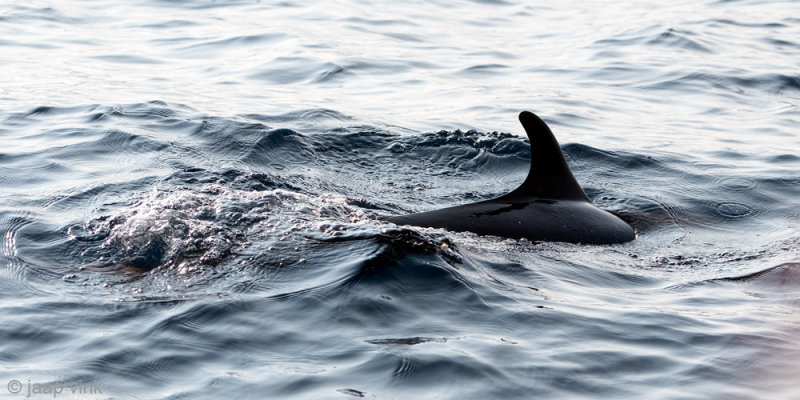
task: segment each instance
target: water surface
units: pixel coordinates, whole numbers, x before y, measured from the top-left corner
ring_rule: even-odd
[[[103,393],[83,393],[87,398],[353,398],[797,398],[800,261],[800,73],[800,20],[795,2],[725,1],[640,3],[629,1],[534,5],[510,1],[357,2],[150,1],[137,3],[66,1],[0,5],[0,382],[6,395],[16,379],[24,397],[29,385],[99,383]],[[387,224],[380,217],[489,199],[515,188],[527,173],[530,147],[515,117],[521,110],[533,110],[551,125],[577,178],[595,204],[627,219],[639,232],[636,242],[611,246],[535,243]]]

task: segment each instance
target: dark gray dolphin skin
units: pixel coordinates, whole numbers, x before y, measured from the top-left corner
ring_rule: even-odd
[[[575,179],[566,162],[559,145],[550,129],[541,119],[531,112],[521,112],[519,118],[529,138],[531,146],[531,165],[529,174],[521,186],[506,195],[490,200],[431,211],[407,215],[389,217],[385,219],[395,224],[437,228],[517,239],[525,238],[531,241],[550,241],[586,244],[612,244],[635,240],[634,230],[619,218],[594,206]]]

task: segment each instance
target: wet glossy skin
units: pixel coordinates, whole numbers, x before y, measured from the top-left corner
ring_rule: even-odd
[[[522,112],[519,117],[530,139],[532,153],[531,170],[524,183],[518,188],[510,193],[495,199],[420,213],[390,217],[385,220],[400,225],[421,226],[519,239],[523,238],[533,241],[555,241],[588,244],[609,244],[626,242],[635,239],[634,229],[617,217],[593,205],[575,179],[568,167],[556,139],[545,123],[532,113]]]

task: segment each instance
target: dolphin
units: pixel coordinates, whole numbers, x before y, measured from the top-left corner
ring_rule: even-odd
[[[545,122],[533,113],[525,111],[518,116],[529,138],[531,149],[531,161],[530,172],[521,186],[507,194],[493,199],[436,210],[406,215],[388,217],[384,219],[394,224],[436,228],[516,239],[527,239],[534,242],[543,241],[564,242],[584,244],[611,244],[627,242],[635,239],[635,233],[631,226],[616,216],[594,206],[574,177],[553,134]]]

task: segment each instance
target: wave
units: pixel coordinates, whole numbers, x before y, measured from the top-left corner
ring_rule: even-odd
[[[76,119],[86,126],[44,129],[38,134],[64,139],[57,145],[22,154],[5,153],[0,159],[0,180],[35,185],[67,174],[90,182],[97,179],[114,181],[86,185],[70,193],[53,195],[47,202],[53,210],[106,210],[100,215],[67,225],[72,247],[83,252],[87,264],[114,264],[143,271],[187,265],[217,265],[244,249],[259,225],[274,218],[285,230],[292,219],[302,221],[300,231],[315,232],[309,219],[295,210],[301,210],[331,224],[354,218],[368,226],[381,226],[370,219],[390,213],[414,211],[499,195],[519,185],[528,170],[530,152],[527,140],[509,133],[454,130],[402,135],[370,126],[357,125],[313,133],[278,127],[288,119],[347,122],[351,117],[330,109],[312,109],[277,115],[243,115],[231,118],[203,115],[186,106],[155,102],[109,106],[39,107],[6,119],[22,125]],[[599,205],[627,219],[641,234],[679,233],[691,226],[712,227],[732,223],[769,225],[768,207],[786,205],[781,199],[794,193],[792,180],[734,175],[707,175],[695,172],[690,158],[668,153],[641,154],[600,149],[577,143],[566,143],[562,150],[591,198]],[[677,176],[682,183],[668,199],[648,196],[662,185],[674,185]],[[10,167],[36,166],[44,158],[53,166],[22,176]],[[79,164],[89,162],[99,168],[79,168]],[[65,254],[79,254],[73,249]]]

